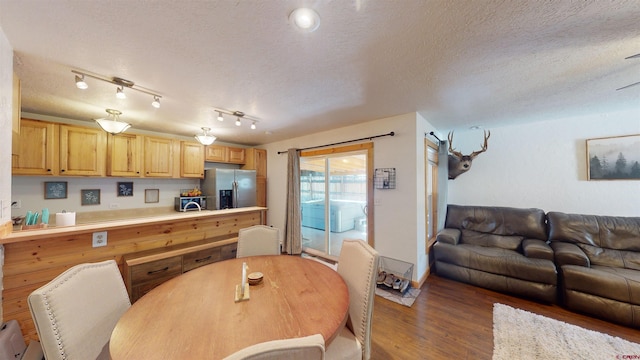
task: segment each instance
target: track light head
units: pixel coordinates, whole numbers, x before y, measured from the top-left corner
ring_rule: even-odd
[[[256,128],[256,122],[254,121],[251,125],[250,129],[251,128],[253,130],[257,129]]]
[[[79,89],[80,89],[84,90],[88,88],[88,84],[86,83],[84,79],[84,75],[78,76],[80,75],[76,75],[75,78],[76,87]]]
[[[237,126],[241,126],[241,122],[239,116],[235,122],[236,127]]]
[[[154,99],[152,103],[151,104],[153,107],[157,109],[160,108],[160,98],[158,96],[154,96]]]
[[[222,115],[222,112],[218,112],[217,120],[221,122],[225,120],[224,119]]]
[[[117,89],[116,96],[119,99],[126,99],[126,94],[124,92],[122,87],[118,87]]]

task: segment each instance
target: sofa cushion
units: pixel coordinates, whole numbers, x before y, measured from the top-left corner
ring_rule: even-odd
[[[557,212],[549,212],[547,216],[549,228],[549,241],[561,241],[587,245],[602,248],[632,251],[640,251],[640,217],[623,217],[568,214]]]
[[[593,266],[589,268],[573,265],[566,265],[561,267],[563,276],[564,285],[565,289],[595,295],[600,297],[619,301],[636,305],[640,305],[640,272],[635,270],[602,266]]]
[[[542,239],[547,239],[546,228],[546,219],[544,211],[540,209],[526,209],[503,207],[466,206],[454,205],[448,205],[446,219],[445,227],[463,229],[484,233],[507,236],[522,236],[527,238]]]
[[[510,236],[498,235],[487,233],[478,232],[476,231],[463,229],[461,232],[461,243],[474,245],[478,246],[493,247],[517,251],[521,251],[521,243],[524,238],[521,236]]]
[[[503,275],[514,278],[535,282],[555,285],[557,282],[557,275],[556,268],[553,262],[549,260],[539,259],[530,259],[515,251],[501,248],[494,248],[464,244],[452,245],[438,242],[434,245],[436,261],[452,264],[489,273]]]
[[[623,268],[635,270],[640,270],[640,252],[619,250],[603,248],[582,244],[576,244],[587,255],[592,265],[606,266]]]

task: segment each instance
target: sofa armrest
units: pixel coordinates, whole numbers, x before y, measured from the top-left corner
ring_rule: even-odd
[[[547,260],[554,261],[554,251],[545,241],[537,239],[525,239],[522,243],[523,254],[529,258],[543,259]]]
[[[551,242],[551,246],[554,251],[555,262],[558,267],[565,265],[577,265],[579,266],[590,267],[590,263],[589,259],[585,253],[576,245],[571,243],[559,242]]]
[[[461,232],[459,229],[450,228],[446,228],[442,230],[437,234],[436,241],[453,245],[457,245],[459,243]]]

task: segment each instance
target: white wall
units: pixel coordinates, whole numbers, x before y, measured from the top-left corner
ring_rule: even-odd
[[[274,226],[284,229],[286,201],[287,154],[278,155],[277,151],[284,151],[290,148],[303,148],[382,134],[394,131],[396,136],[374,139],[374,168],[396,167],[396,189],[375,190],[374,197],[376,202],[374,219],[375,233],[375,247],[382,255],[414,264],[414,280],[419,279],[426,271],[424,212],[424,176],[423,145],[424,133],[433,130],[426,120],[413,113],[369,122],[278,142],[265,145],[268,155],[268,222]]]
[[[521,125],[492,128],[488,150],[476,158],[470,171],[449,182],[449,204],[522,207],[534,207],[549,211],[557,211],[570,213],[619,216],[640,216],[640,180],[587,181],[586,139],[603,137],[640,134],[640,107],[633,111],[576,118],[558,119]],[[455,131],[453,145],[466,154],[479,149],[482,142],[482,131]]]
[[[1,28],[0,29],[0,129],[4,130],[0,132],[0,212],[2,213],[0,217],[0,224],[4,224],[11,221],[10,214],[11,182],[11,159],[12,127],[12,108],[13,86],[13,50]],[[4,257],[4,247],[0,245],[0,293],[2,288]],[[4,320],[0,301],[0,322]]]

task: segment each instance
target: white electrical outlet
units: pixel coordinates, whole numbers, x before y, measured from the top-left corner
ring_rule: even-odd
[[[21,201],[22,200],[16,200],[12,202],[11,208],[14,209],[21,209],[22,204]]]
[[[95,247],[102,247],[107,245],[107,231],[103,231],[101,232],[95,232],[93,233],[92,242],[92,246]]]
[[[109,206],[110,209],[117,209],[119,208],[119,204],[117,203],[110,203]]]

